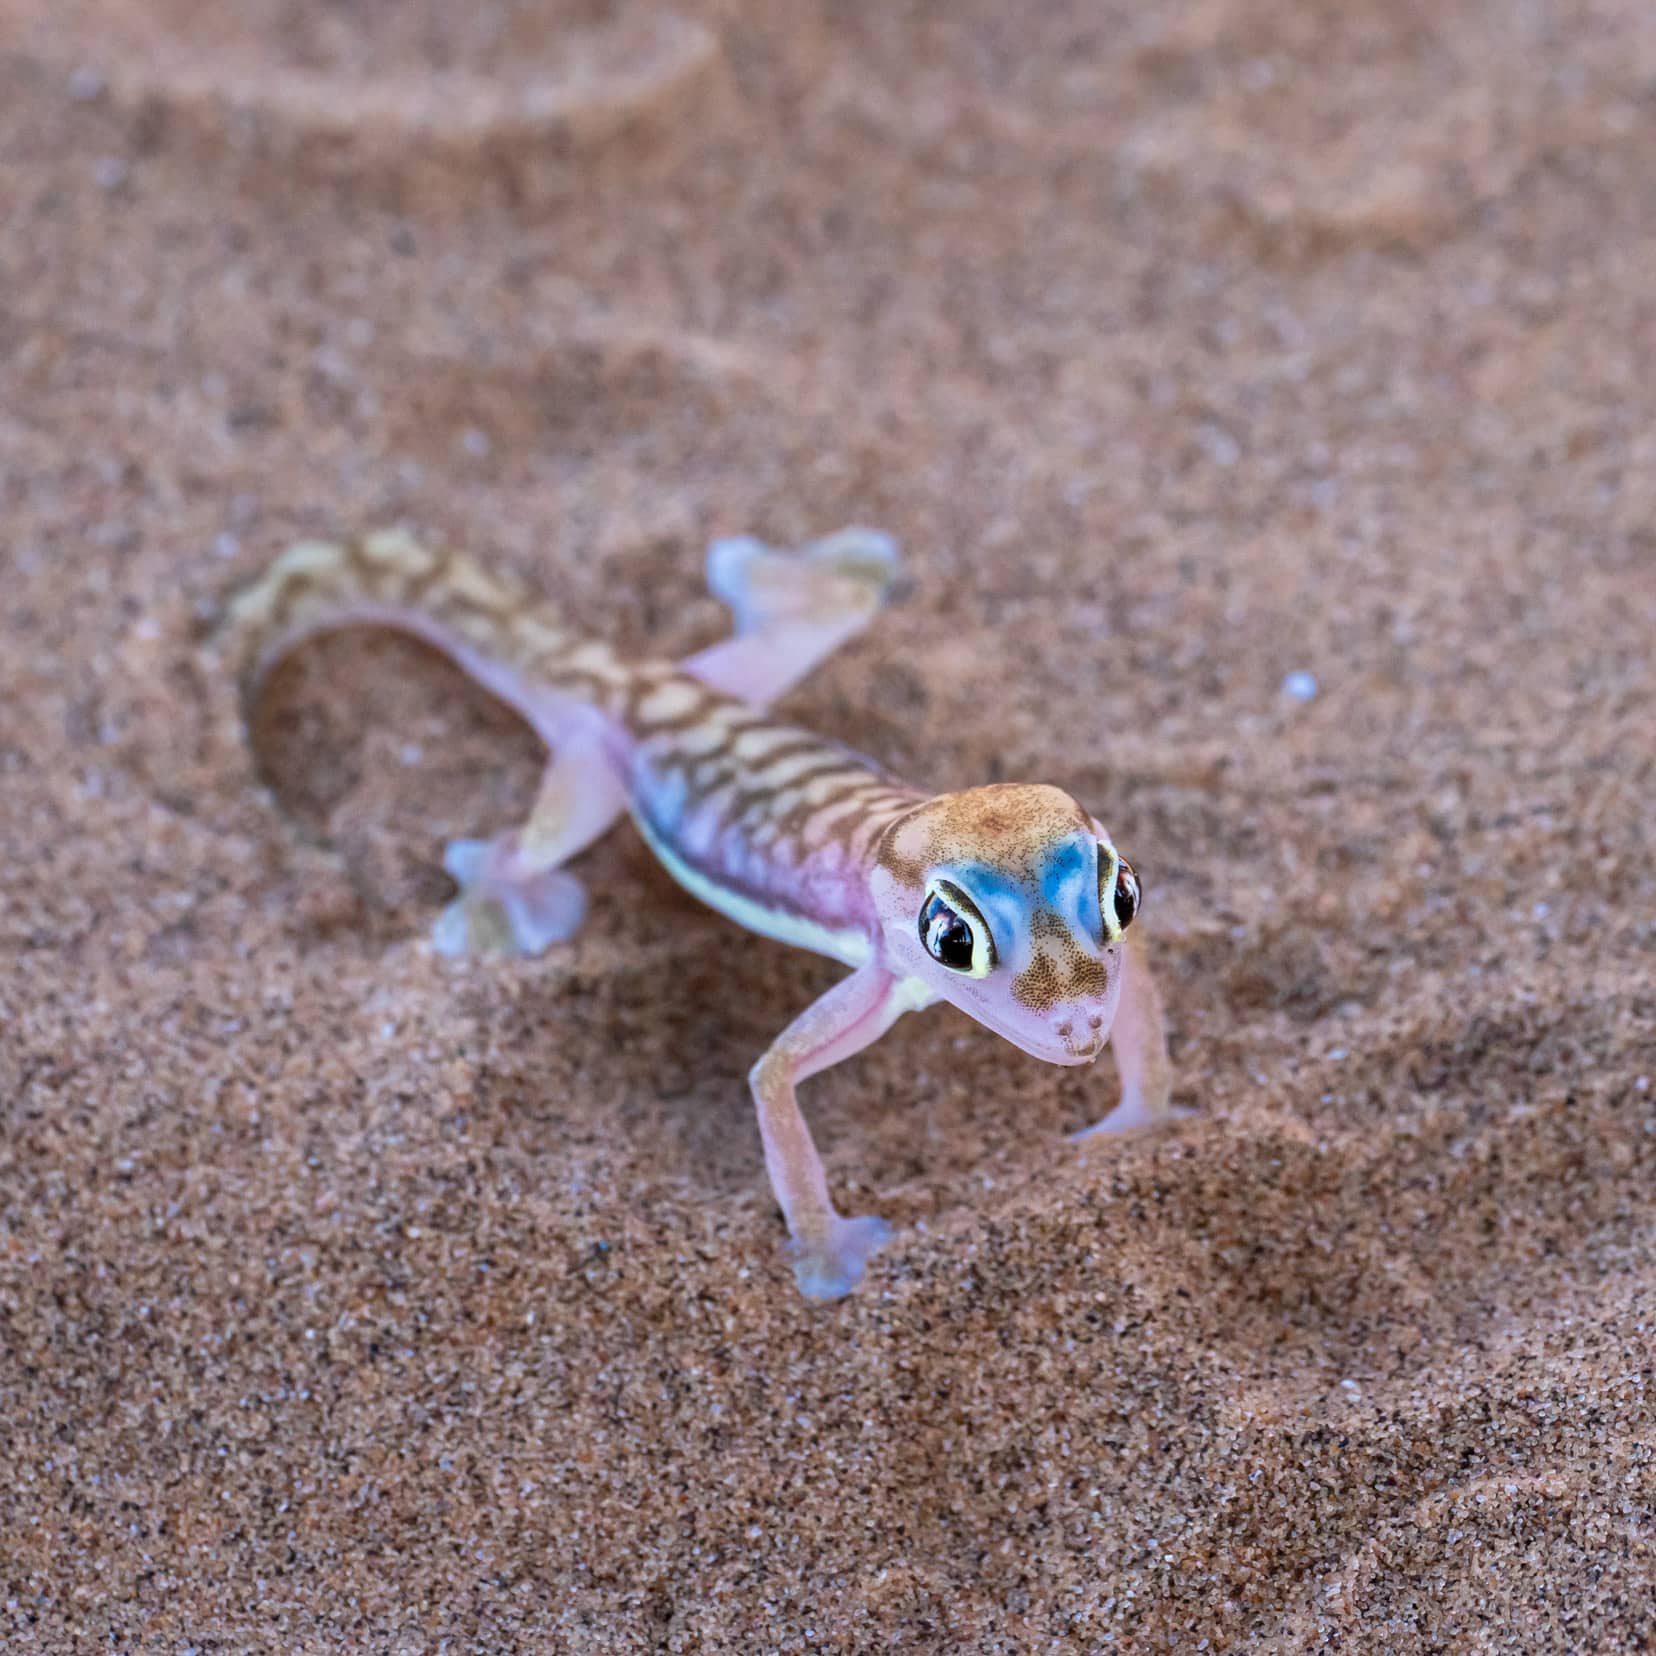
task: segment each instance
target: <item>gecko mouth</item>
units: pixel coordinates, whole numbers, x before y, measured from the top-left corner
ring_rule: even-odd
[[[1057,1026],[1055,1032],[1062,1043],[1070,1062],[1077,1064],[1089,1063],[1095,1060],[1103,1049],[1106,1039],[1100,1020],[1094,1019],[1086,1037],[1077,1039],[1072,1022],[1066,1022]]]
[[[1105,1042],[1101,1036],[1079,1041],[1067,1034],[1058,1036],[1051,1046],[1039,1054],[1048,1061],[1068,1066],[1079,1066],[1093,1063],[1102,1052]]]
[[[1018,1021],[1000,1016],[998,1008],[986,1007],[974,997],[961,999],[957,1004],[979,1022],[1028,1055],[1040,1061],[1067,1067],[1088,1064],[1097,1059],[1107,1041],[1107,1030],[1088,1030],[1086,1039],[1078,1041],[1073,1026],[1066,1029],[1044,1024],[1037,1030],[1019,1026]]]

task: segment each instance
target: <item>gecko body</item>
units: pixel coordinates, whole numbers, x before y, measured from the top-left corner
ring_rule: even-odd
[[[838,959],[852,970],[780,1034],[750,1074],[773,1189],[788,1225],[796,1279],[806,1295],[827,1300],[849,1292],[890,1230],[879,1218],[839,1216],[794,1093],[799,1082],[868,1045],[904,1013],[946,999],[1035,1056],[1061,1064],[1089,1063],[1112,1040],[1123,1085],[1120,1104],[1092,1132],[1151,1124],[1169,1116],[1169,1079],[1160,1009],[1135,920],[1140,898],[1137,878],[1097,820],[1057,787],[1003,783],[930,797],[842,746],[769,716],[769,704],[876,614],[899,569],[894,543],[871,531],[847,530],[789,554],[744,537],[713,543],[708,581],[734,613],[735,635],[679,663],[623,661],[608,645],[569,634],[545,604],[462,558],[390,532],[349,543],[300,542],[231,605],[248,702],[277,658],[319,630],[368,624],[398,628],[431,642],[530,722],[552,752],[530,816],[521,827],[492,841],[453,841],[443,863],[461,890],[433,928],[439,951],[533,954],[572,935],[585,913],[584,889],[564,865],[626,813],[672,877],[696,897],[751,931]]]

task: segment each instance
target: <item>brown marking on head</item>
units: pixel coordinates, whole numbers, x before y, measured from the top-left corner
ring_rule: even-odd
[[[1065,835],[1090,826],[1089,820],[1069,794],[1045,784],[993,784],[935,797],[895,823],[878,852],[881,865],[895,878],[913,887],[922,884],[928,869],[947,862],[990,858],[1009,876],[1026,880],[1032,892],[1038,888],[1040,862],[1053,845]]]
[[[1061,947],[1068,939],[1068,933],[1061,917],[1052,908],[1042,907],[1032,913],[1029,920],[1030,937],[1038,944],[1051,944]]]
[[[1109,986],[1109,974],[1102,959],[1075,947],[1072,940],[1067,966],[1068,970],[1065,985],[1065,998],[1077,999],[1102,995]]]
[[[1011,992],[1015,1000],[1031,1011],[1044,1012],[1051,1010],[1063,998],[1061,977],[1050,955],[1043,951],[1037,951],[1028,965],[1013,981]]]
[[[888,829],[875,849],[875,861],[899,884],[918,890],[924,883],[926,865],[922,859],[909,851],[902,835],[898,832],[905,819],[900,819]]]
[[[1108,973],[1101,959],[1080,947],[1058,914],[1047,907],[1034,911],[1028,924],[1033,951],[1030,967],[1013,982],[1013,995],[1033,1010],[1046,1010],[1053,1004],[1102,994],[1108,987]],[[1053,999],[1044,1002],[1026,999],[1024,994],[1043,994],[1051,987]]]

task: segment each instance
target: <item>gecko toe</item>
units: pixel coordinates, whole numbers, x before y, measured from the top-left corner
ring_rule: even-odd
[[[491,842],[478,839],[458,839],[450,842],[445,849],[442,862],[445,872],[464,888],[474,884],[484,875],[491,849]]]
[[[1117,1106],[1098,1122],[1069,1135],[1070,1142],[1083,1142],[1098,1136],[1117,1136],[1166,1125],[1174,1121],[1196,1116],[1199,1112],[1192,1107],[1176,1105],[1164,1101],[1154,1107],[1137,1095],[1124,1096]]]
[[[526,956],[539,954],[554,943],[565,941],[576,933],[585,915],[587,904],[585,887],[579,879],[561,870],[553,870],[525,879],[503,894],[502,904],[517,950]]]
[[[465,904],[457,899],[446,906],[433,924],[431,939],[433,947],[438,954],[451,959],[464,956],[469,950],[470,927]]]
[[[833,532],[797,550],[774,549],[750,535],[716,539],[709,548],[706,569],[709,587],[731,610],[739,634],[759,632],[785,618],[827,623],[843,617],[866,618],[887,598],[903,573],[897,540],[882,531],[853,527]]]
[[[870,1215],[847,1219],[837,1219],[826,1245],[820,1248],[793,1247],[794,1273],[799,1290],[808,1298],[818,1301],[832,1301],[848,1295],[863,1277],[868,1259],[891,1239],[895,1232],[885,1220]]]
[[[432,943],[437,952],[451,958],[468,954],[531,957],[575,934],[586,912],[586,894],[583,882],[560,868],[526,871],[514,866],[511,838],[504,841],[456,840],[446,850],[442,865],[460,887],[460,895],[444,909],[433,926]]]
[[[826,536],[806,548],[803,555],[808,562],[851,578],[868,589],[876,600],[885,597],[902,575],[901,549],[894,537],[882,531],[851,527]]]

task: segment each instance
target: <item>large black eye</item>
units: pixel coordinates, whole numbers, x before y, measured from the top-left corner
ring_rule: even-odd
[[[929,953],[942,964],[955,970],[971,971],[974,961],[974,937],[969,923],[935,893],[930,896],[922,909],[919,920],[920,934]]]
[[[950,969],[978,979],[988,974],[996,964],[995,944],[988,925],[970,897],[953,882],[940,878],[933,880],[918,918],[919,935],[930,956]]]
[[[1113,890],[1113,911],[1117,923],[1122,931],[1131,925],[1139,909],[1141,898],[1141,892],[1139,882],[1131,866],[1123,859],[1118,859],[1117,872]]]

